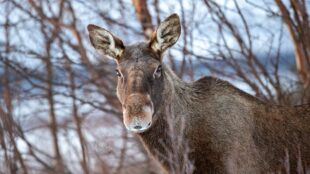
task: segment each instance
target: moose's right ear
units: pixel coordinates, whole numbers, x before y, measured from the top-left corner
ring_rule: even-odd
[[[113,35],[113,34],[106,30],[98,26],[91,24],[87,26],[87,27],[89,34],[90,41],[94,48],[102,54],[107,55],[118,60],[119,60],[122,55],[125,48],[122,41],[118,38],[114,36]]]
[[[168,48],[175,44],[177,41],[181,33],[181,28],[179,16],[177,14],[173,14],[168,17],[162,22],[160,24],[156,31],[154,32],[150,42],[150,46],[154,51],[162,53]]]

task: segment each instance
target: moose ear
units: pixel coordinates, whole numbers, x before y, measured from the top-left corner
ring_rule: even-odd
[[[179,37],[181,33],[181,29],[179,16],[177,14],[173,14],[168,17],[162,22],[161,23],[155,32],[154,32],[150,42],[150,47],[156,52],[162,53],[168,48],[175,44]]]
[[[100,53],[104,55],[107,55],[118,60],[119,60],[122,55],[125,48],[122,41],[118,38],[114,36],[113,35],[113,34],[106,30],[98,26],[91,24],[87,26],[87,27],[89,34],[89,36],[91,43],[96,50]]]

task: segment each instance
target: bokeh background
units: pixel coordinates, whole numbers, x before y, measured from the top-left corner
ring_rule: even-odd
[[[182,26],[182,33],[177,44],[165,53],[164,62],[170,65],[180,78],[190,82],[204,75],[214,76],[229,81],[241,89],[271,104],[292,105],[310,103],[310,0],[192,0],[112,0],[0,0],[0,173],[76,173],[131,174],[162,173],[156,162],[149,157],[135,135],[127,131],[122,124],[121,108],[115,94],[116,78],[114,61],[96,53],[89,41],[86,26],[91,23],[107,29],[123,40],[126,45],[135,42],[147,40],[161,20],[173,13],[179,14]]]

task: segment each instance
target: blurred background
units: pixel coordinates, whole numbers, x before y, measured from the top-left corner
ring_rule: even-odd
[[[91,23],[107,29],[123,40],[125,44],[147,40],[160,21],[172,13],[180,14],[182,28],[182,33],[177,44],[165,54],[164,62],[170,65],[179,77],[189,82],[195,80],[204,75],[213,76],[229,81],[241,89],[269,103],[287,105],[310,103],[310,0],[173,0],[169,1],[159,0],[71,0],[0,0],[0,173],[82,173],[86,174],[93,173],[114,174],[129,173],[143,174],[150,173],[157,174],[162,173],[156,162],[149,157],[135,135],[128,132],[123,125],[120,104],[116,98],[115,91],[116,84],[115,63],[95,52],[89,41],[86,26]]]

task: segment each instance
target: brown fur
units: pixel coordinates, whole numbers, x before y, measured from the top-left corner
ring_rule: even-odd
[[[184,137],[190,149],[189,158],[194,163],[195,169],[194,173],[261,173],[283,171],[285,152],[289,152],[290,166],[291,173],[296,173],[298,154],[301,154],[302,164],[306,166],[310,166],[310,105],[297,106],[293,107],[278,106],[265,103],[236,88],[227,82],[211,77],[204,77],[192,83],[187,83],[179,79],[170,68],[162,64],[162,56],[164,51],[175,43],[180,34],[179,17],[175,14],[167,18],[160,26],[158,30],[153,36],[152,40],[146,43],[141,43],[125,47],[120,40],[105,30],[93,25],[88,27],[92,44],[101,52],[115,57],[118,67],[119,75],[117,89],[117,95],[126,113],[123,118],[126,126],[134,124],[139,121],[145,125],[151,120],[150,126],[138,135],[148,151],[157,159],[168,172],[173,172],[166,157],[175,149],[175,144],[168,134],[168,118],[173,116],[185,121]],[[177,161],[182,161],[184,149],[178,149],[177,156],[181,159]],[[143,110],[145,106],[150,106],[154,111],[151,116],[147,110]],[[176,120],[174,127],[180,128],[182,123]],[[163,71],[157,71],[161,64]]]
[[[169,139],[167,134],[168,125],[166,118],[170,116],[166,111],[168,107],[172,107],[175,113],[173,114],[183,116],[186,124],[185,133],[185,137],[191,150],[190,158],[194,163],[196,168],[195,173],[264,173],[271,171],[283,170],[283,163],[285,156],[285,149],[288,149],[290,155],[291,173],[296,172],[298,148],[300,147],[303,164],[310,164],[310,105],[292,107],[288,107],[272,105],[262,102],[255,98],[234,87],[227,82],[211,77],[204,77],[192,83],[186,83],[179,79],[167,66],[163,66],[163,79],[164,89],[155,92],[155,95],[161,95],[164,99],[159,100],[160,104],[157,109],[156,113],[153,117],[153,126],[144,133],[138,134],[148,151],[157,159],[162,162],[165,169],[169,172],[169,163],[161,155],[168,156],[166,147],[173,148],[173,144]],[[148,68],[152,65],[150,58],[141,58],[138,63],[133,59],[127,59],[127,62],[118,66],[129,70],[134,71],[131,67],[140,64],[144,72],[149,72]],[[139,50],[144,50],[144,44],[134,46]],[[121,95],[126,96],[132,92],[128,91]],[[148,85],[142,85],[143,89]]]
[[[263,173],[280,170],[284,171],[285,148],[290,154],[291,174],[296,172],[298,149],[300,146],[301,156],[304,165],[310,165],[310,105],[291,107],[287,107],[271,105],[264,103],[253,97],[241,91],[224,81],[215,78],[205,77],[192,83],[186,83],[177,78],[170,69],[166,67],[166,75],[168,80],[164,83],[169,85],[169,93],[170,98],[162,104],[166,107],[170,105],[174,108],[175,114],[184,116],[186,125],[185,134],[190,147],[193,151],[190,155],[191,160],[193,160],[196,168],[195,173]],[[164,139],[167,147],[173,147],[166,134],[167,124],[164,117],[170,117],[163,112],[158,114],[159,118],[155,125],[146,132],[141,134],[140,137],[148,150],[155,156],[159,152],[166,154],[165,148],[159,143],[159,139]],[[165,167],[169,172],[169,165],[164,162]],[[157,157],[159,161],[166,161],[160,157]]]

